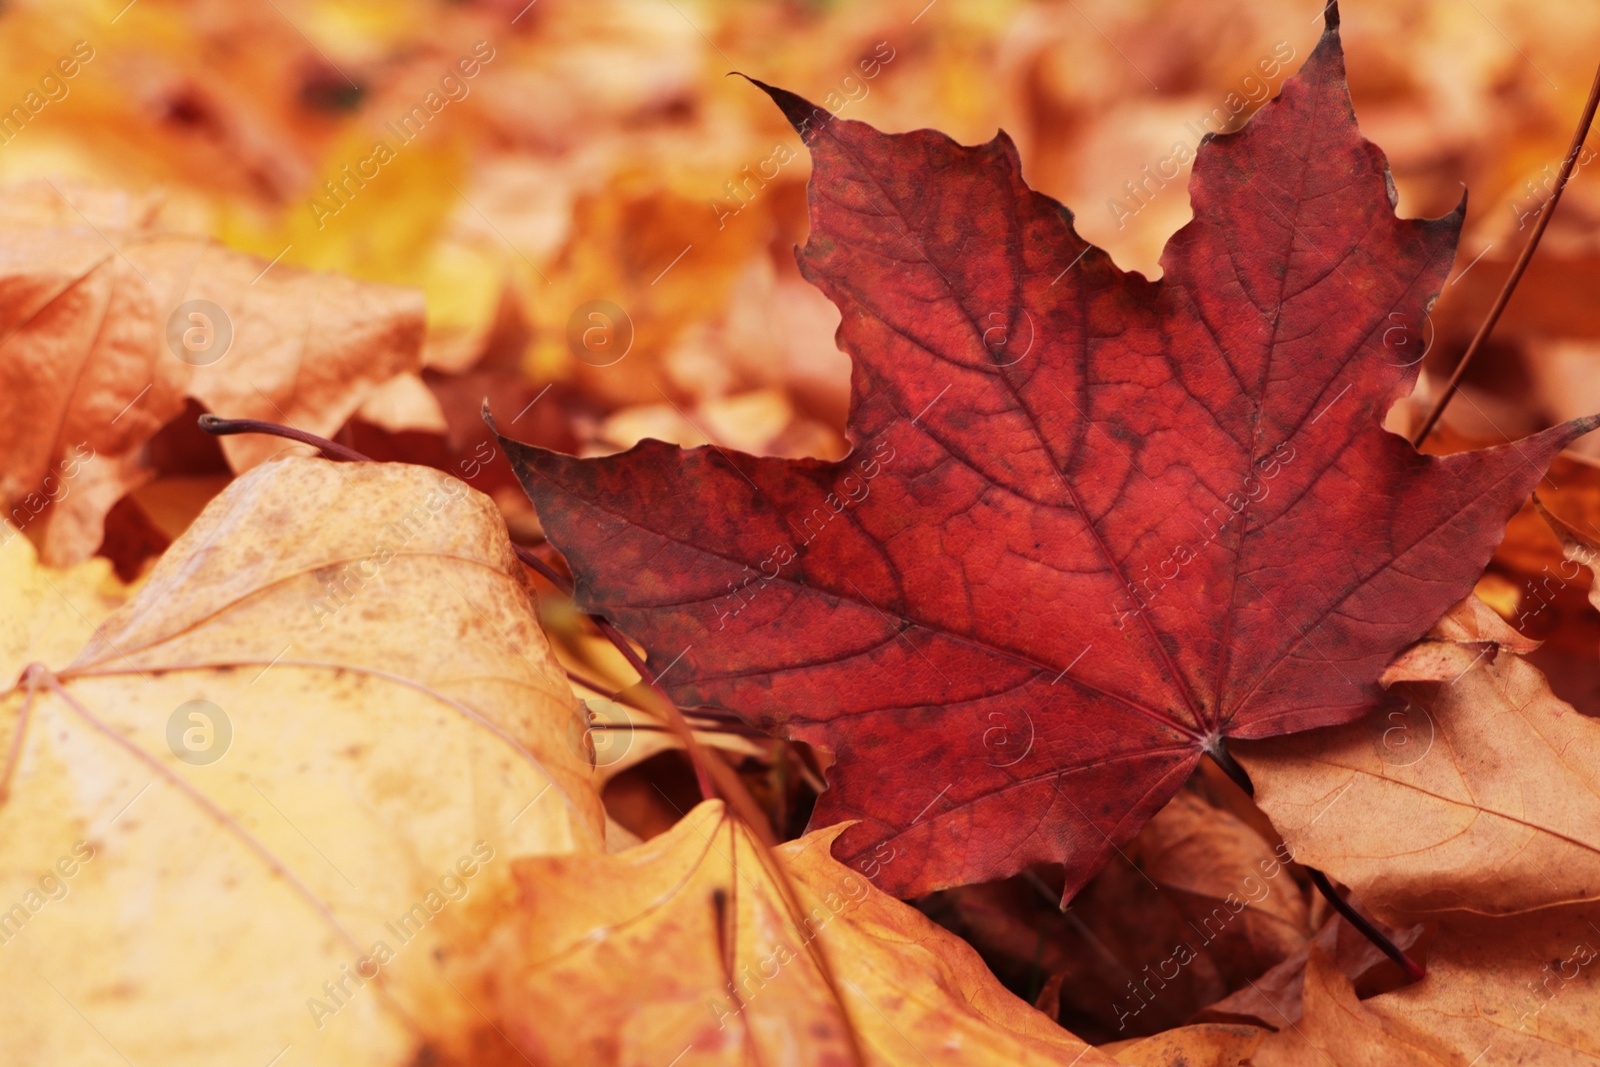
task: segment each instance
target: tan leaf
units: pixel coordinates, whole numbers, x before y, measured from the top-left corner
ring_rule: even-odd
[[[1442,923],[1430,955],[1427,978],[1411,986],[1358,1002],[1348,979],[1315,947],[1307,967],[1304,1014],[1296,1028],[1286,1028],[1264,1041],[1253,1062],[1259,1067],[1320,1063],[1346,1067],[1429,1067],[1512,1064],[1528,1067],[1557,1067],[1600,1062],[1600,997],[1596,993],[1596,970],[1600,965],[1600,912],[1586,906],[1552,909],[1508,918]]]
[[[1280,1029],[1299,1021],[1303,1010],[1302,996],[1305,971],[1312,946],[1319,947],[1352,982],[1359,996],[1370,996],[1404,986],[1411,980],[1370,939],[1334,913],[1306,946],[1263,973],[1249,979],[1246,984],[1222,1000],[1207,1006],[1191,1020],[1198,1023],[1252,1023]],[[1403,931],[1386,931],[1392,942],[1404,952],[1410,953],[1428,927],[1421,923]]]
[[[1195,932],[1195,946],[1210,956],[1231,984],[1258,974],[1303,947],[1309,935],[1306,900],[1266,841],[1241,821],[1189,792],[1181,792],[1143,831],[1135,843],[1143,869],[1175,903]]]
[[[0,229],[0,423],[0,449],[8,459],[0,471],[0,500],[12,522],[40,544],[43,561],[58,566],[88,558],[100,543],[104,515],[121,496],[146,478],[139,451],[192,398],[218,414],[285,422],[324,436],[336,430],[383,381],[420,366],[423,310],[419,293],[275,264],[190,236],[167,234],[135,222],[126,230],[100,228],[81,218],[77,224],[11,224]],[[235,471],[244,470],[281,451],[282,442],[260,437],[232,437],[221,445]]]
[[[516,867],[523,894],[520,910],[500,941],[502,960],[493,992],[498,1023],[531,1062],[547,1065],[682,1067],[760,1062],[852,1065],[851,1031],[860,1038],[861,1063],[933,1067],[942,1064],[1109,1064],[1115,1061],[1077,1040],[1002,988],[970,947],[833,859],[828,848],[843,826],[815,832],[772,853],[799,895],[799,920],[784,906],[785,892],[757,841],[716,802],[705,802],[666,833],[621,856],[573,855],[523,861]],[[818,964],[819,953],[833,970],[833,989]]]
[[[1566,563],[1588,567],[1596,579],[1590,586],[1589,601],[1600,610],[1600,544],[1593,534],[1587,533],[1550,512],[1536,495],[1533,499],[1534,505],[1556,535],[1561,545]],[[1572,567],[1570,574],[1566,573],[1568,568],[1563,567],[1560,579],[1569,581],[1578,577],[1578,567]]]
[[[1136,1038],[1171,1029],[1302,949],[1309,933],[1305,895],[1267,841],[1238,818],[1186,789],[1158,813],[1126,851],[1075,896],[1069,913],[1059,910],[1060,891],[1031,872],[1012,879],[946,890],[918,901],[922,910],[975,946],[995,973],[1012,989],[1030,989],[1044,976],[1054,977],[1061,1017],[1081,1036],[1094,1041]]]
[[[1251,1026],[1220,1024],[1204,1024],[1177,1028],[1148,1037],[1104,1047],[1102,1051],[1113,1052],[1118,1063],[1132,1065],[1171,1065],[1175,1067],[1235,1067],[1246,1060],[1267,1035],[1267,1031]]]
[[[474,952],[511,890],[511,857],[601,847],[602,816],[590,769],[567,733],[574,700],[532,615],[529,584],[489,499],[428,468],[288,459],[256,467],[215,499],[69,666],[35,669],[0,700],[0,752],[12,753],[9,795],[0,807],[0,1063],[236,1063],[394,1066],[457,1061],[484,1030],[481,1016],[446,980],[446,968],[473,969]]]
[[[1424,641],[1400,656],[1383,680],[1410,705],[1346,726],[1236,747],[1256,786],[1256,800],[1280,830],[1297,860],[1321,868],[1348,886],[1380,917],[1397,924],[1440,913],[1509,914],[1557,904],[1600,899],[1600,766],[1592,759],[1600,744],[1600,725],[1552,696],[1543,676],[1515,653],[1528,644],[1473,597],[1457,605]]]
[[[362,419],[389,432],[420,431],[442,435],[447,432],[448,426],[440,403],[419,375],[408,372],[399,374],[378,386],[365,400],[357,413]]]
[[[1382,1016],[1390,1032],[1428,1034],[1448,1045],[1456,1063],[1469,1063],[1478,1056],[1481,1067],[1505,1062],[1531,1067],[1600,1063],[1600,910],[1586,904],[1491,920],[1468,920],[1442,923],[1429,956],[1428,976],[1421,982],[1365,1002]]]
[[[54,570],[38,565],[35,547],[12,527],[0,521],[0,589],[4,589],[4,611],[0,613],[0,683],[8,687],[18,681],[24,668],[33,661],[65,663],[91,638],[95,627],[128,598],[129,590],[114,575],[109,561],[100,557],[66,569]]]
[[[1312,946],[1307,964],[1303,994],[1304,1011],[1299,1023],[1283,1028],[1263,1041],[1250,1061],[1253,1067],[1311,1067],[1314,1063],[1330,1067],[1456,1067],[1456,1062],[1446,1051],[1442,1043],[1407,1026],[1403,1032],[1392,1028],[1390,1017],[1375,1008],[1375,1001],[1359,1001],[1350,982],[1317,946]]]

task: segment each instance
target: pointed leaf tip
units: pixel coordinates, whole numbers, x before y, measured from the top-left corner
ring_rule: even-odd
[[[832,117],[831,113],[794,93],[740,73],[734,72],[765,92],[781,110],[793,128],[805,139],[809,129],[819,127]]]

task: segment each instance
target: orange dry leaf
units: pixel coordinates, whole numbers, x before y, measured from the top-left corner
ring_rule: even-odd
[[[1475,591],[1519,631],[1543,643],[1525,658],[1545,675],[1554,693],[1586,714],[1600,713],[1600,672],[1593,667],[1600,652],[1600,618],[1585,597],[1590,580],[1580,564],[1564,559],[1558,536],[1531,499],[1508,523],[1505,537],[1497,548],[1488,573]],[[1600,463],[1569,450],[1554,461],[1537,491],[1538,503],[1579,532],[1600,533]],[[1444,428],[1430,437],[1429,450],[1454,451],[1473,446],[1471,437]],[[1473,403],[1483,406],[1481,399],[1464,405],[1467,414],[1477,414]],[[1500,443],[1501,438],[1479,438],[1479,445]]]
[[[414,373],[404,372],[379,385],[367,398],[357,413],[360,418],[391,433],[397,433],[408,430],[418,430],[445,435],[448,427],[441,405],[421,377]]]
[[[1442,924],[1426,978],[1412,986],[1358,1002],[1349,982],[1319,949],[1313,948],[1307,970],[1304,1014],[1299,1023],[1266,1039],[1251,1062],[1257,1067],[1296,1067],[1317,1063],[1345,1067],[1454,1067],[1469,1064],[1516,1064],[1522,1067],[1557,1067],[1600,1062],[1600,998],[1594,994],[1595,968],[1600,965],[1600,909],[1585,907],[1551,909],[1523,916]]]
[[[1536,495],[1534,504],[1560,542],[1566,563],[1588,567],[1596,579],[1590,587],[1589,598],[1591,604],[1600,610],[1600,544],[1594,533],[1586,532],[1547,510]],[[1570,575],[1564,566],[1559,577],[1564,580],[1575,580],[1580,572],[1576,567],[1572,567]]]
[[[1265,970],[1304,946],[1309,935],[1306,899],[1268,843],[1242,821],[1189,793],[1180,793],[1149,825],[1135,843],[1142,868],[1177,906],[1194,931],[1194,947],[1211,957],[1232,987]]]
[[[1299,1023],[1285,1028],[1263,1041],[1250,1061],[1252,1067],[1307,1067],[1318,1063],[1331,1067],[1456,1067],[1442,1044],[1428,1035],[1391,1030],[1387,1016],[1375,1008],[1373,1001],[1359,1002],[1350,982],[1318,947],[1313,945],[1307,965],[1303,995],[1304,1013]]]
[[[478,1011],[451,986],[482,964],[477,950],[511,895],[513,856],[601,848],[602,816],[589,768],[570,729],[575,703],[532,613],[529,585],[491,501],[441,473],[417,467],[289,459],[260,466],[234,482],[169,550],[133,599],[104,622],[74,661],[34,667],[0,698],[0,782],[0,1062],[80,1065],[260,1063],[372,1067],[471,1062],[485,1030]],[[34,591],[7,605],[7,614],[33,609],[53,585],[85,604],[77,585],[34,567]],[[60,608],[31,616],[48,626]]]
[[[1224,1024],[1205,1024],[1177,1028],[1149,1037],[1105,1047],[1104,1051],[1114,1053],[1118,1063],[1132,1065],[1169,1064],[1173,1067],[1238,1067],[1261,1043],[1267,1032],[1254,1027]]]
[[[1385,1031],[1403,1040],[1407,1032],[1443,1043],[1452,1054],[1445,1062],[1466,1064],[1481,1055],[1480,1067],[1501,1063],[1538,1067],[1600,1062],[1600,997],[1595,993],[1596,972],[1600,967],[1600,909],[1585,904],[1500,919],[1443,923],[1429,958],[1429,975],[1421,982],[1365,1002],[1383,1017]]]
[[[0,497],[10,520],[39,544],[43,561],[57,566],[87,558],[101,542],[103,518],[120,497],[147,478],[139,450],[193,398],[219,414],[284,422],[324,436],[336,430],[383,381],[420,366],[423,317],[420,297],[412,291],[297,270],[229,251],[204,239],[162,232],[143,219],[124,223],[41,202],[32,213],[9,208],[0,235],[0,446],[7,459],[0,471]],[[238,436],[222,443],[231,466],[241,471],[282,450],[280,441]]]
[[[660,837],[619,856],[584,854],[519,862],[522,906],[498,943],[500,959],[490,990],[501,1028],[532,1063],[554,1065],[676,1067],[784,1062],[837,1065],[1112,1064],[1112,1060],[1076,1039],[1001,988],[971,948],[873,886],[865,874],[840,865],[828,851],[841,826],[816,832],[768,853],[716,802],[705,802]],[[793,885],[798,907],[789,907],[786,883]]]
[[[1033,872],[1008,880],[947,890],[918,902],[923,911],[973,944],[1008,987],[1032,997],[1045,977],[1054,977],[1055,995],[1043,1008],[1079,1035],[1092,1040],[1135,1038],[1175,1026],[1303,948],[1309,931],[1305,893],[1259,832],[1186,790],[1161,810],[1120,857],[1073,899],[1070,914],[1059,910],[1059,884],[1051,886]]]
[[[1322,869],[1351,888],[1380,917],[1397,922],[1442,913],[1510,914],[1553,905],[1600,900],[1600,768],[1592,758],[1600,743],[1600,725],[1552,696],[1543,676],[1519,657],[1532,646],[1480,601],[1469,597],[1389,667],[1382,681],[1411,703],[1350,725],[1238,747],[1240,756],[1256,785],[1256,798],[1300,861]]]
[[[1411,979],[1374,944],[1335,913],[1305,947],[1270,969],[1254,977],[1228,997],[1208,1006],[1192,1018],[1196,1022],[1261,1024],[1278,1030],[1299,1020],[1302,1012],[1302,991],[1308,956],[1313,945],[1326,953],[1351,980],[1359,996],[1370,996],[1405,985]],[[1421,923],[1403,931],[1385,931],[1393,944],[1417,958],[1415,947],[1427,927]]]

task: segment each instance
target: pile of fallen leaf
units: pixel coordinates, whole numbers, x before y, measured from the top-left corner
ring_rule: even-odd
[[[1600,481],[1591,266],[1600,217],[1587,155],[1510,310],[1421,452],[1407,441],[1510,270],[1581,103],[1592,14],[1414,4],[1297,10],[1171,2],[1140,18],[1109,4],[510,3],[17,5],[0,16],[11,126],[0,125],[0,405],[4,408],[0,768],[0,1062],[7,1064],[819,1064],[1470,1065],[1600,1063]]]

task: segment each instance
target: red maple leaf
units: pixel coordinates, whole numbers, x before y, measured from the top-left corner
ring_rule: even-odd
[[[1381,669],[1473,587],[1505,526],[1557,452],[1598,420],[1579,420],[1504,447],[1443,457],[1423,456],[1380,423],[1415,381],[1427,311],[1449,273],[1465,205],[1439,220],[1398,219],[1384,155],[1359,135],[1344,78],[1335,7],[1305,68],[1241,130],[1201,144],[1190,185],[1195,218],[1168,242],[1159,282],[1122,271],[1074,232],[1070,211],[1026,186],[1010,139],[967,148],[932,130],[890,136],[763,85],[812,149],[811,234],[798,262],[843,313],[838,342],[853,358],[850,455],[838,462],[781,460],[646,441],[625,454],[585,460],[503,441],[550,537],[574,568],[579,605],[607,616],[644,645],[667,690],[683,705],[727,708],[768,730],[830,749],[835,758],[812,825],[860,819],[835,848],[899,896],[1000,877],[1041,861],[1065,863],[1069,896],[1166,801],[1220,737],[1258,738],[1350,721],[1377,705]]]

